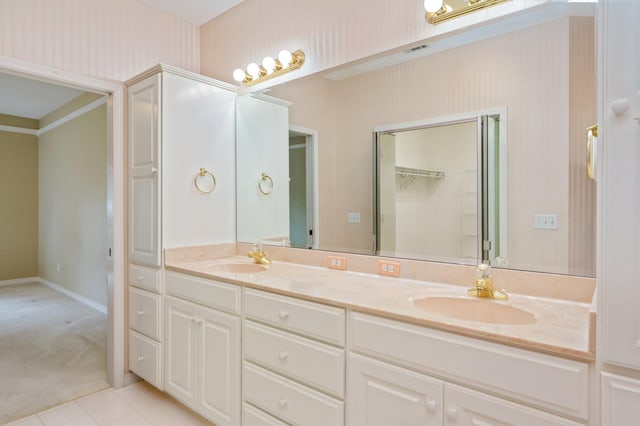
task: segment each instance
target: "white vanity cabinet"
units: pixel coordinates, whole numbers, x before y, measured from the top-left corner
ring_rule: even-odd
[[[338,308],[256,290],[244,288],[243,360],[243,398],[245,402],[244,416],[257,424],[278,424],[282,421],[293,424],[316,425],[344,425],[345,363],[345,310]]]
[[[162,327],[161,314],[162,310],[161,289],[161,283],[159,270],[131,264],[129,268],[129,369],[148,382],[159,389],[163,389],[162,372]]]
[[[349,318],[350,346],[347,388],[347,424],[370,425],[396,424],[441,425],[574,425],[587,423],[589,419],[589,364],[532,352],[359,313],[351,313]]]
[[[239,307],[241,287],[176,273],[170,271],[166,273],[165,319],[165,391],[217,425],[240,425],[240,374],[241,354],[240,341],[241,323]]]

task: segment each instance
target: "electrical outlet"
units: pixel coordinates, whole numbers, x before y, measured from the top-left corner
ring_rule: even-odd
[[[552,214],[534,214],[534,229],[558,229],[558,215]]]
[[[349,212],[348,215],[348,223],[354,224],[356,223],[360,223],[361,219],[360,218],[360,212]]]
[[[378,274],[387,276],[396,277],[400,277],[400,264],[396,262],[387,261],[383,260],[378,260],[377,271]]]
[[[346,268],[346,258],[341,256],[328,256],[328,268],[332,269],[341,270],[345,270]]]

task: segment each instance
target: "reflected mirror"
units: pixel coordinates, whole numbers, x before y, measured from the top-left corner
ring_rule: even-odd
[[[296,181],[299,170],[291,174],[288,206],[308,206],[296,224],[307,228],[292,239],[291,222],[286,236],[272,232],[252,233],[238,220],[238,241],[251,242],[272,234],[280,244],[290,245],[295,238],[297,246],[353,253],[391,255],[399,257],[472,264],[486,256],[498,267],[595,277],[595,182],[586,176],[586,129],[596,123],[594,4],[549,4],[530,12],[442,38],[407,47],[370,59],[288,82],[272,88],[268,95],[290,102],[288,119],[291,137],[301,138],[289,145],[301,147],[300,139],[308,142],[304,157],[307,165],[304,184]],[[435,138],[432,146],[424,146],[424,163],[417,163],[418,156],[406,152],[398,138],[416,136],[411,132],[443,130],[463,115],[478,134],[478,121],[489,111],[498,112],[499,143],[505,150],[484,160],[479,139],[454,147],[448,139]],[[395,134],[396,157],[409,159],[387,164],[383,170],[378,169],[375,146],[384,152],[384,138]],[[450,219],[449,228],[457,227],[458,235],[445,241],[426,234],[427,227],[444,233],[444,225],[436,225],[438,216]],[[500,159],[501,154],[505,160],[486,176],[481,173],[483,161]],[[430,160],[450,161],[461,161],[453,168],[446,164],[431,164]],[[492,184],[489,179],[497,169],[503,171]],[[437,173],[429,176],[411,176],[426,170]],[[246,159],[238,153],[238,171]],[[378,180],[385,174],[394,175],[388,182]],[[386,185],[387,197],[377,194]],[[418,196],[431,198],[428,206]],[[395,214],[385,212],[385,207],[395,208]],[[378,140],[372,144],[372,134],[377,132]],[[476,186],[475,200],[470,188]]]

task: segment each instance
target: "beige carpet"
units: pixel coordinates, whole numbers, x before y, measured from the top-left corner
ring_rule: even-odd
[[[39,283],[29,283],[16,285],[0,286],[0,424],[8,422],[110,386],[106,380],[106,316],[95,310]]]

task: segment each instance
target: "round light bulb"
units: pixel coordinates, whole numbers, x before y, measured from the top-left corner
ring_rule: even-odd
[[[276,65],[274,58],[268,56],[264,58],[262,64],[265,69],[266,69],[268,74],[272,73],[275,69]]]
[[[234,69],[233,76],[234,80],[238,82],[242,82],[245,78],[246,76],[245,71],[239,68],[235,70]]]
[[[424,0],[424,7],[427,13],[434,13],[441,9],[443,5],[444,1],[442,0]]]
[[[251,75],[254,79],[259,77],[260,75],[260,69],[258,64],[254,63],[250,63],[247,67],[247,71],[249,75]]]
[[[292,59],[292,53],[287,50],[282,50],[278,55],[278,59],[281,64],[282,64],[283,68],[285,68],[289,66]]]

